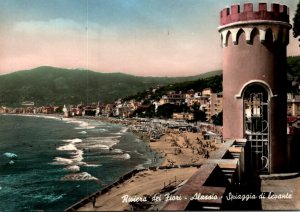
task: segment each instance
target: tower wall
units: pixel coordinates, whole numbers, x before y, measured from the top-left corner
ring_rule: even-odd
[[[220,30],[223,49],[223,133],[224,139],[245,138],[244,111],[243,93],[246,87],[252,84],[258,84],[264,87],[269,93],[269,128],[270,150],[270,173],[283,172],[287,162],[286,149],[287,149],[286,132],[287,127],[286,122],[287,109],[286,104],[286,46],[288,43],[290,25],[289,20],[288,9],[285,5],[271,4],[272,11],[267,11],[267,4],[263,3],[259,3],[259,11],[253,11],[253,4],[244,4],[243,11],[240,10],[240,5],[234,5],[221,11],[219,32]]]

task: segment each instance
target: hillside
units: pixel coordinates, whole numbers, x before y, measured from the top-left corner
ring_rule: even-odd
[[[290,56],[292,57],[288,57],[287,60],[288,66],[288,70],[287,70],[289,74],[299,79],[300,77],[300,56]]]
[[[140,92],[134,95],[128,96],[123,99],[124,101],[133,99],[140,100],[144,99],[145,100],[158,100],[169,91],[184,92],[188,91],[188,90],[192,89],[196,91],[201,91],[206,88],[212,88],[212,92],[222,92],[222,73],[219,71],[215,72],[210,72],[202,75],[202,77],[196,78],[191,79],[193,80],[188,80],[181,82],[172,83],[164,86],[155,91],[154,93],[147,91]],[[300,56],[287,57],[287,72],[289,80],[300,80]],[[289,92],[293,89],[289,87]]]
[[[20,103],[24,101],[34,101],[38,105],[47,105],[51,104],[56,105],[85,103],[88,102],[111,102],[116,99],[135,94],[137,93],[158,85],[166,85],[179,82],[189,81],[222,73],[218,71],[202,75],[187,77],[177,77],[173,78],[163,77],[140,77],[119,73],[99,73],[88,70],[66,69],[43,66],[35,69],[16,72],[4,75],[0,75],[0,105],[11,106],[20,106]]]

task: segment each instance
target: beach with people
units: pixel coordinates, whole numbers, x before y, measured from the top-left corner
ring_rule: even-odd
[[[198,169],[209,158],[211,153],[217,150],[221,144],[217,138],[210,139],[210,137],[206,137],[206,132],[203,128],[198,131],[190,131],[191,128],[175,127],[170,128],[166,125],[158,124],[158,120],[142,123],[136,120],[121,120],[111,119],[107,121],[128,126],[128,129],[137,135],[147,143],[147,151],[155,152],[151,162],[156,162],[161,161],[161,165],[156,167],[151,167],[132,171],[129,177],[124,180],[121,176],[106,192],[101,191],[97,195],[93,196],[93,200],[88,202],[81,207],[76,209],[83,211],[139,210],[150,209],[152,210],[161,209],[168,200],[168,196],[170,191],[179,189]],[[153,131],[160,135],[153,139]],[[156,196],[159,200],[155,201]]]

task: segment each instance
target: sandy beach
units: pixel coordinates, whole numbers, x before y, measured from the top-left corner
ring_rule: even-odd
[[[174,165],[188,164],[201,163],[205,161],[209,157],[211,152],[215,151],[220,145],[213,140],[204,140],[202,133],[182,132],[177,131],[179,130],[172,130],[171,132],[167,133],[159,139],[153,142],[149,143],[151,149],[152,149],[159,153],[158,157],[163,156],[164,160],[162,164],[163,166]]]
[[[198,168],[194,167],[190,167],[186,168],[175,168],[151,170],[148,169],[140,172],[124,182],[114,187],[106,193],[99,196],[95,199],[95,206],[93,206],[93,200],[79,209],[79,211],[115,211],[147,209],[155,210],[161,208],[166,203],[165,199],[166,185],[171,184],[170,189],[176,189],[183,182],[187,180],[195,173]],[[161,156],[163,160],[162,166],[170,166],[177,165],[201,163],[209,158],[209,154],[217,149],[220,144],[216,144],[214,140],[204,140],[202,133],[184,132],[180,132],[177,130],[169,130],[159,139],[152,142],[148,141],[150,147],[149,151],[156,151],[157,154],[153,160],[158,160]],[[148,202],[146,203],[138,201],[137,203],[130,203],[126,197],[138,199],[143,199],[144,195],[149,196],[150,200],[155,194],[158,194],[164,198],[160,201]],[[147,207],[145,208],[138,208],[140,207]]]

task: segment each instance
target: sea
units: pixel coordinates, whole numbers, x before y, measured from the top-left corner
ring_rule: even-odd
[[[154,162],[155,152],[150,150],[147,143],[128,131],[126,126],[102,122],[98,120],[65,118],[46,116],[0,115],[0,211],[34,211],[38,210],[51,211],[61,211],[96,191],[116,181],[119,177],[133,169],[159,165],[159,160]]]

